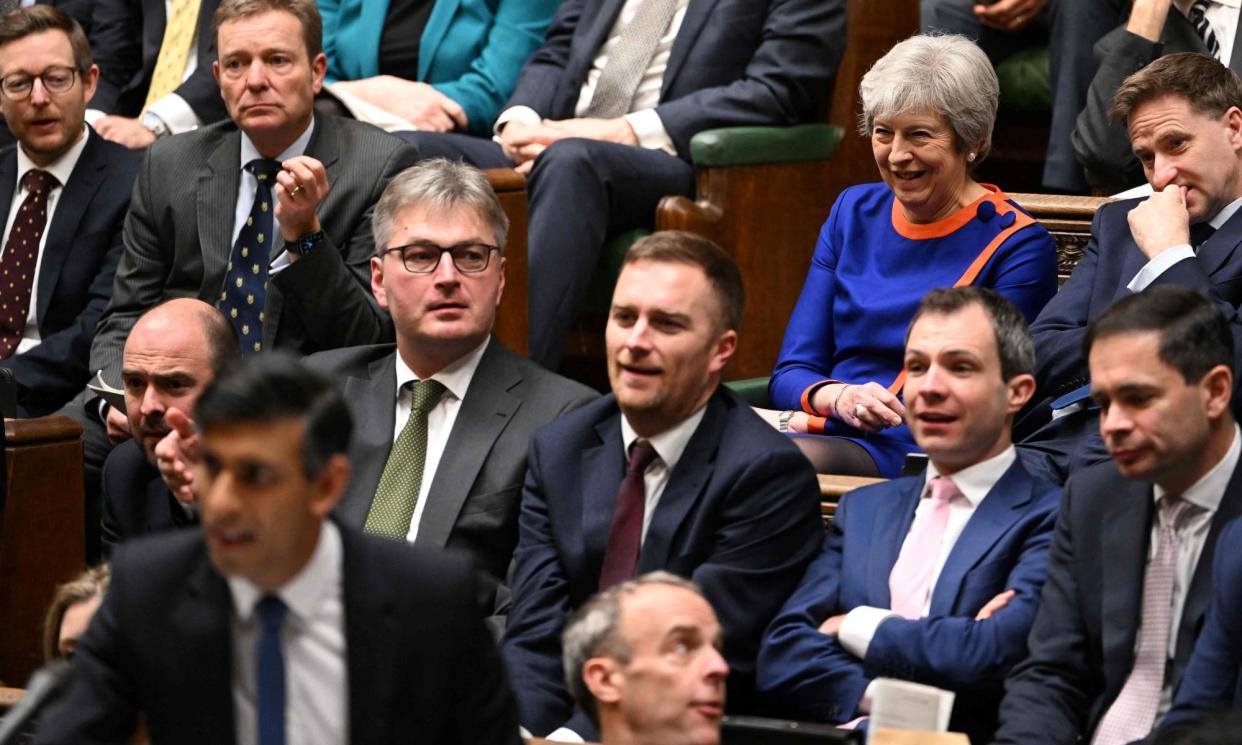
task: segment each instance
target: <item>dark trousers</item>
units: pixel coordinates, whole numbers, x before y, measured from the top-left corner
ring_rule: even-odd
[[[529,197],[528,266],[530,358],[554,371],[559,365],[566,339],[583,305],[590,281],[608,235],[627,230],[654,226],[656,205],[664,195],[694,195],[694,168],[685,161],[661,151],[575,138],[555,142],[535,159],[527,184]],[[463,160],[481,168],[514,167],[498,145],[490,140],[458,134],[403,132],[398,135],[418,146],[423,158],[440,157]]]

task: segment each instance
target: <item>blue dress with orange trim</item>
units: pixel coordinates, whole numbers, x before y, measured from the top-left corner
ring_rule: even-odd
[[[907,221],[891,190],[882,182],[851,187],[841,194],[821,232],[804,287],[790,320],[770,386],[771,401],[779,409],[801,409],[801,397],[808,388],[829,378],[849,383],[877,382],[888,387],[902,370],[905,329],[923,296],[932,289],[953,286],[986,247],[1015,222],[1019,208],[994,186],[984,185],[988,193],[972,204],[935,223],[917,224]],[[998,290],[1019,308],[1030,322],[1057,290],[1055,245],[1049,233],[1037,222],[1012,232],[982,269],[973,284]],[[882,476],[898,477],[906,453],[919,451],[905,425],[870,434],[830,418],[823,434],[848,438],[862,445],[873,457]]]

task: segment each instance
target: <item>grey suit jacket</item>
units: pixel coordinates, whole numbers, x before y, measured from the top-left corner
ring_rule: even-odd
[[[103,369],[106,381],[118,386],[123,344],[137,317],[156,304],[176,297],[195,297],[215,305],[223,286],[233,241],[232,230],[240,173],[240,132],[231,120],[153,143],[139,175],[124,228],[124,245],[110,302],[91,347],[91,370]],[[281,347],[304,354],[351,345],[383,341],[392,337],[391,321],[371,295],[369,261],[373,250],[370,211],[391,177],[417,160],[415,148],[367,124],[320,115],[305,153],[325,164],[330,190],[317,212],[327,239],[326,244],[270,278],[266,297],[263,348]],[[276,229],[270,255],[274,260],[284,249],[284,240]]]
[[[591,389],[555,374],[515,354],[494,339],[489,344],[470,383],[431,484],[415,545],[466,551],[481,571],[479,603],[489,615],[504,613],[508,603],[507,573],[517,540],[517,522],[528,447],[533,432],[560,415],[598,397]],[[343,525],[363,527],[394,439],[396,393],[395,345],[387,344],[328,351],[307,358],[308,365],[335,378],[354,416],[355,430],[350,452],[354,476],[336,511]]]
[[[1090,86],[1085,107],[1079,115],[1072,137],[1074,152],[1080,164],[1091,173],[1092,179],[1111,192],[1120,191],[1146,182],[1141,165],[1133,154],[1125,122],[1111,122],[1108,115],[1116,92],[1125,78],[1165,54],[1188,52],[1208,54],[1206,46],[1185,16],[1173,8],[1169,12],[1160,43],[1153,43],[1126,30],[1124,24],[1099,40],[1095,46],[1095,55],[1099,63],[1099,68]],[[1235,42],[1229,66],[1236,73],[1242,74],[1242,43]],[[1239,17],[1238,41],[1242,42],[1242,17]]]

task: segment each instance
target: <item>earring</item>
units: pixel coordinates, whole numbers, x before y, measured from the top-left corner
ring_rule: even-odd
[[[969,162],[973,162],[976,160],[977,154],[974,152],[970,152],[968,155],[967,159]]]

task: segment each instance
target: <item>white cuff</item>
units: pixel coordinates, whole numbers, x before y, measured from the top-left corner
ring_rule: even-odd
[[[92,109],[87,109],[85,112],[85,121],[93,127],[97,121],[107,115],[106,113],[100,110]]]
[[[865,659],[870,644],[880,624],[891,618],[900,617],[889,609],[861,606],[848,612],[841,625],[838,635],[838,641],[849,652],[861,660]]]
[[[1127,289],[1134,293],[1143,291],[1162,274],[1175,264],[1188,258],[1195,258],[1195,253],[1189,244],[1181,244],[1170,247],[1145,264],[1127,285]]]
[[[525,106],[515,106],[507,109],[499,115],[493,127],[493,140],[499,142],[499,137],[501,129],[510,121],[516,121],[527,124],[536,125],[542,123],[542,118],[539,114],[529,107]]]
[[[623,115],[633,130],[641,147],[648,149],[661,150],[676,157],[677,153],[674,144],[664,127],[660,118],[654,109],[646,109]]]
[[[195,129],[202,123],[188,103],[180,96],[174,93],[170,93],[152,103],[148,110],[156,115],[168,126],[171,133],[176,134]]]
[[[565,727],[561,727],[547,735],[544,739],[551,741],[575,743],[584,743],[585,741],[579,734]]]

